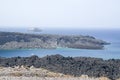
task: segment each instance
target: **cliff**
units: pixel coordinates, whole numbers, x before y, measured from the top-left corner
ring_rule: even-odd
[[[58,47],[69,48],[87,49],[103,49],[105,44],[107,44],[107,42],[100,40],[93,38],[95,37],[90,36],[74,35],[58,35],[42,34],[26,34],[22,33],[10,32],[0,32],[0,49],[15,49],[30,48],[39,48],[50,49],[54,49]]]

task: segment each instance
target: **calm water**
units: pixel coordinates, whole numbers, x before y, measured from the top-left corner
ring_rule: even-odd
[[[0,56],[5,57],[23,56],[26,56],[37,55],[41,57],[48,55],[56,54],[60,54],[64,56],[74,56],[72,57],[76,56],[91,57],[95,57],[99,58],[108,59],[114,58],[115,59],[120,59],[120,40],[119,42],[120,37],[119,32],[120,34],[120,30],[45,30],[42,32],[41,33],[57,34],[67,34],[69,35],[73,34],[71,35],[75,34],[80,35],[78,34],[86,35],[90,35],[94,36],[99,39],[102,39],[111,43],[111,45],[106,45],[104,50],[95,50],[79,49],[64,48],[52,49],[30,49],[14,50],[0,50]],[[24,30],[22,29],[17,30],[19,29],[14,30],[13,28],[13,31],[20,32],[25,32],[26,34],[27,30],[26,32],[24,28]],[[38,32],[37,34],[39,34]],[[7,29],[6,30],[7,32]]]

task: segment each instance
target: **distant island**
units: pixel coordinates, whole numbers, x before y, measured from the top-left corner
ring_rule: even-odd
[[[34,27],[36,28],[33,27],[31,28],[29,28],[28,31],[35,32],[41,32],[42,30],[38,28]]]
[[[27,49],[31,48],[35,48],[50,49],[55,49],[59,47],[65,48],[69,48],[84,49],[103,49],[104,47],[104,45],[108,44],[110,44],[102,40],[97,39],[91,36],[75,35],[60,35],[44,34],[29,34],[25,33],[9,32],[0,32],[0,49],[23,49],[27,48]]]

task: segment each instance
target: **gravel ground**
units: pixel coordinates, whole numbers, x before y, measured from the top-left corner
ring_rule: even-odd
[[[48,77],[44,78],[40,77],[10,77],[2,76],[1,78],[0,76],[0,80],[102,80],[102,79],[95,78],[97,79],[91,78],[61,78],[59,77],[55,78],[51,77],[53,78]],[[103,79],[103,80],[107,80],[108,79]]]
[[[74,77],[70,75],[65,75],[61,73],[58,73],[52,72],[48,70],[41,68],[34,68],[33,66],[29,68],[27,67],[22,66],[20,67],[21,66],[17,66],[13,68],[9,67],[0,67],[0,80],[109,80],[109,79],[105,77],[95,78],[91,78],[86,75],[82,75],[79,77]]]

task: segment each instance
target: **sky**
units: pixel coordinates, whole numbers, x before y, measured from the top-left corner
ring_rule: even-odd
[[[94,28],[101,29],[115,29],[120,28],[120,0],[0,0],[0,27],[9,27],[7,28],[14,27],[30,27],[55,28],[79,28],[96,29]]]

